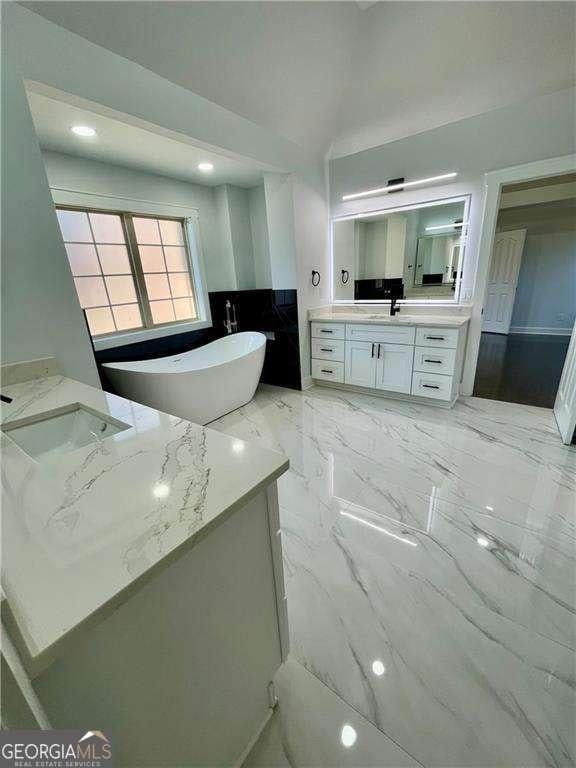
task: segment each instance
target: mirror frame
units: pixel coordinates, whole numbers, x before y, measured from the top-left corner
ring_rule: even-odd
[[[460,261],[460,267],[455,286],[454,297],[450,299],[443,298],[435,299],[402,299],[397,302],[401,305],[430,305],[434,306],[445,305],[451,306],[460,304],[460,297],[462,280],[465,270],[467,259],[470,224],[469,220],[471,203],[471,195],[467,194],[403,205],[364,211],[356,213],[331,218],[329,235],[330,241],[330,299],[332,304],[345,305],[374,305],[386,306],[390,304],[390,300],[371,299],[335,299],[334,294],[334,224],[341,221],[347,221],[359,219],[369,219],[382,214],[390,214],[462,202],[464,203],[463,220],[468,223],[467,231],[462,233]]]

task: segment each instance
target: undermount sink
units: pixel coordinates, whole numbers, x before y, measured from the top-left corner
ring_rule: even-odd
[[[26,453],[32,458],[41,460],[69,452],[93,443],[99,442],[111,436],[130,428],[130,425],[116,420],[80,405],[76,404],[66,409],[39,414],[32,420],[3,425],[2,430]]]

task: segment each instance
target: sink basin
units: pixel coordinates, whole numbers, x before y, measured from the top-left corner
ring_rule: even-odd
[[[102,440],[130,428],[131,425],[120,422],[109,417],[76,404],[66,409],[40,414],[32,420],[4,424],[2,430],[32,458],[41,460],[68,452]]]

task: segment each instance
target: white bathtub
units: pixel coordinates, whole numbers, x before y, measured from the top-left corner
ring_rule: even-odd
[[[242,332],[222,338],[196,349],[169,357],[148,360],[103,364],[107,375],[117,393],[130,399],[200,424],[205,424],[249,402],[253,398],[261,373],[265,354],[266,336],[257,332]]]

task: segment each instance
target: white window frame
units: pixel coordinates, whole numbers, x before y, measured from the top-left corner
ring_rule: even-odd
[[[91,336],[95,351],[104,350],[149,340],[157,339],[212,327],[212,321],[205,272],[200,229],[200,219],[198,209],[171,203],[161,203],[129,198],[124,198],[52,188],[52,196],[56,207],[61,206],[73,207],[82,210],[97,210],[116,214],[127,213],[134,216],[157,216],[182,220],[185,227],[189,250],[191,273],[197,307],[198,317],[194,320],[186,320],[149,328],[142,328],[99,336]]]

